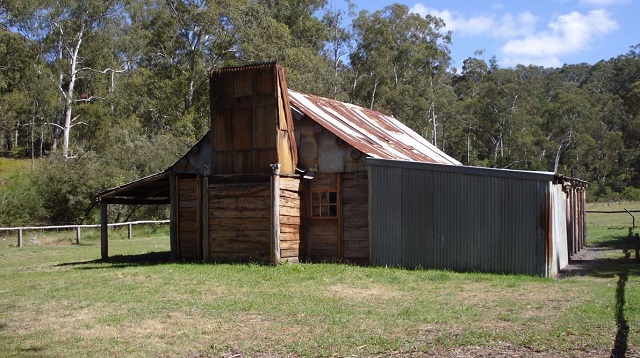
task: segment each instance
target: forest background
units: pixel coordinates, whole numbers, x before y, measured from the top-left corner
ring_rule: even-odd
[[[503,69],[495,58],[486,59],[481,51],[464,61],[460,71],[452,67],[450,54],[451,36],[439,17],[414,15],[405,5],[395,4],[374,12],[331,8],[322,0],[0,0],[0,155],[31,159],[31,165],[0,182],[0,226],[91,222],[96,220],[93,197],[97,192],[168,168],[209,130],[208,71],[226,66],[278,60],[285,68],[290,88],[390,113],[464,164],[500,168],[551,171],[589,180],[588,201],[640,200],[640,44],[630,44],[630,52],[592,64],[566,64],[560,68],[521,65]],[[165,208],[129,208],[112,205],[114,219],[166,217]]]

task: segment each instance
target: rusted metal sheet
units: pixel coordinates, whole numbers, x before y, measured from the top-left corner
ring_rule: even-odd
[[[417,267],[473,271],[553,276],[568,263],[567,240],[565,225],[566,207],[562,186],[554,183],[557,179],[554,173],[518,171],[372,159],[368,159],[370,186],[369,200],[371,260],[373,264],[409,267]]]
[[[438,149],[425,139],[391,116],[350,104],[289,90],[289,100],[294,109],[304,114],[355,148],[375,158],[407,160],[434,163],[460,165],[461,163]]]

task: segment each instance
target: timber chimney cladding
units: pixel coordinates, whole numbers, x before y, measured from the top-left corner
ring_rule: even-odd
[[[263,64],[221,69],[210,73],[212,156],[211,175],[228,174],[248,174],[271,173],[270,164],[281,163],[281,174],[294,174],[297,158],[293,123],[290,108],[284,71],[281,66],[275,63]]]

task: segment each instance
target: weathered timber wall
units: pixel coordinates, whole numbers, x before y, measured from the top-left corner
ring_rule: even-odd
[[[369,261],[368,196],[368,177],[367,172],[342,173],[342,234],[343,258],[349,261],[361,262],[364,263]]]
[[[299,262],[306,252],[306,246],[301,234],[302,226],[302,211],[303,207],[302,200],[302,195],[301,180],[297,178],[280,177],[280,255],[282,261],[295,262]]]
[[[270,164],[281,163],[281,174],[294,174],[296,160],[294,130],[286,90],[286,83],[283,70],[276,64],[257,65],[224,69],[210,73],[212,153],[211,174],[253,174],[270,172]]]
[[[298,167],[307,170],[312,170],[318,172],[343,172],[366,171],[365,160],[366,156],[350,145],[308,117],[304,117],[296,123],[296,142],[298,146]]]
[[[245,261],[268,262],[270,258],[270,237],[271,213],[270,204],[271,200],[269,183],[238,184],[209,184],[209,258],[214,261]]]
[[[199,219],[198,182],[198,177],[190,177],[178,176],[176,182],[178,189],[177,225],[179,258],[184,259],[188,259],[201,258],[201,246],[199,234]]]

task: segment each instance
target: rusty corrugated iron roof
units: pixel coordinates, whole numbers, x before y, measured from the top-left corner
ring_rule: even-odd
[[[326,98],[288,90],[289,98],[291,105],[331,132],[362,152],[379,159],[391,159],[455,165],[461,165],[461,163],[440,150],[401,122],[391,116],[372,110]]]

